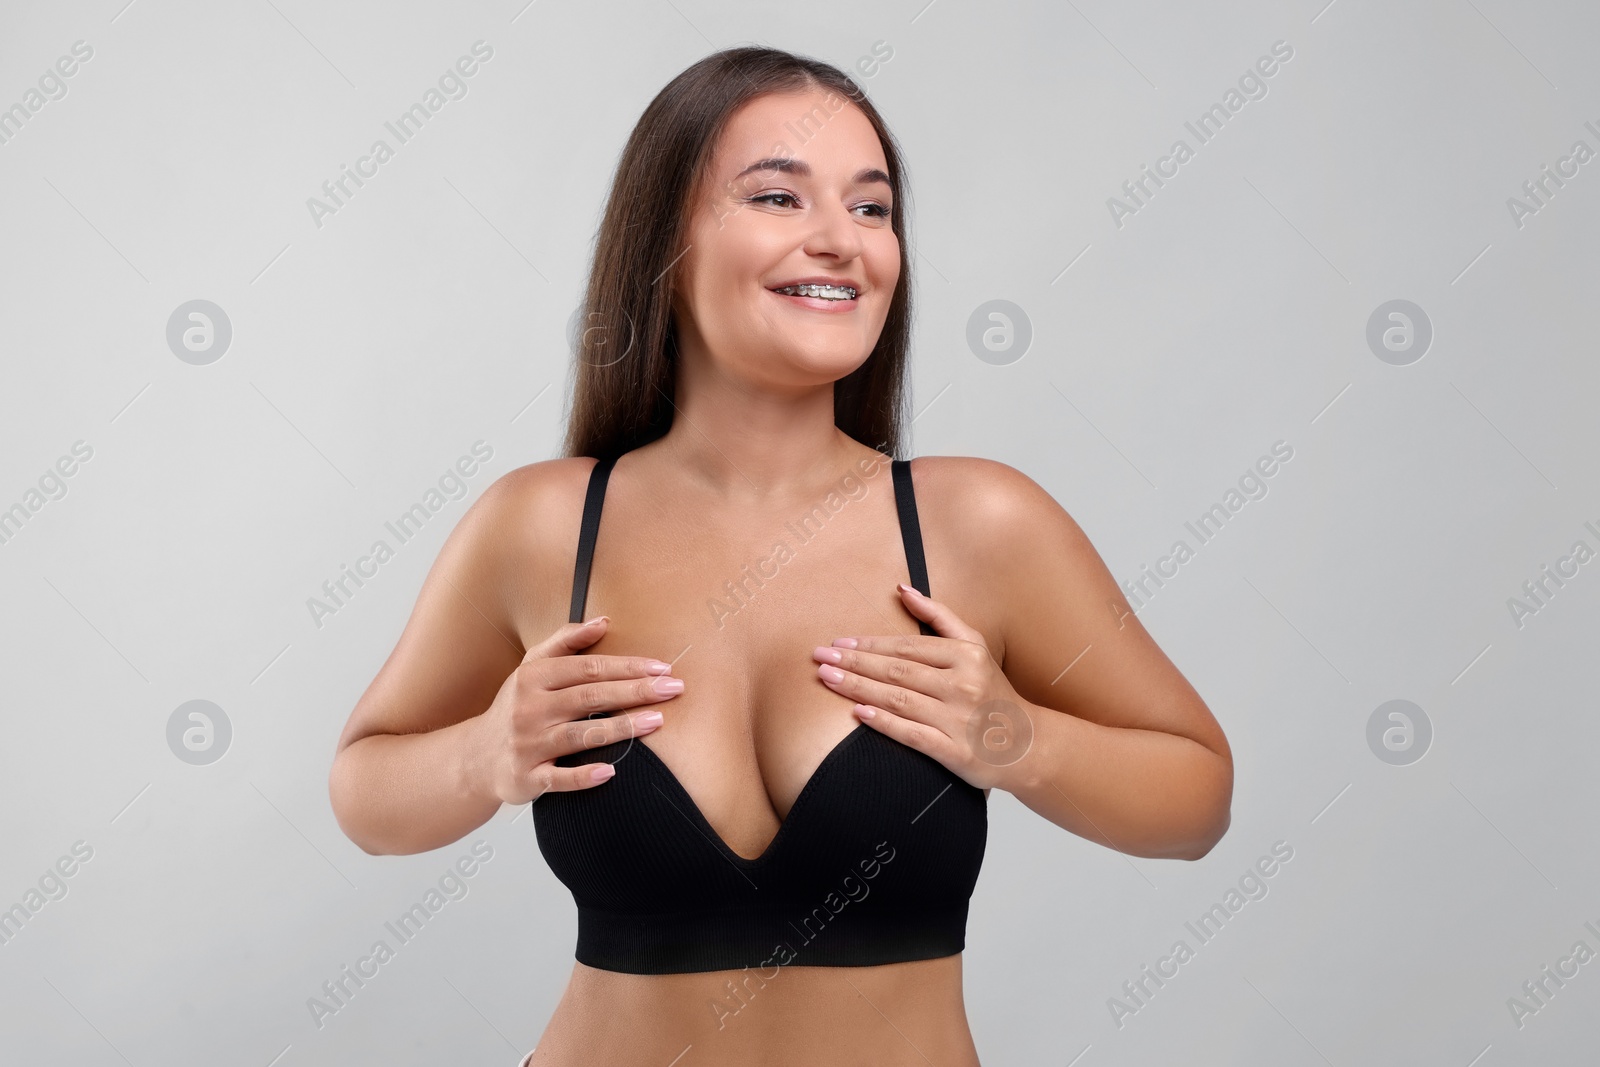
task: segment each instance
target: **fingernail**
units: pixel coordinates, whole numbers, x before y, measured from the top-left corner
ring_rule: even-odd
[[[857,639],[848,637],[836,638],[831,642],[835,646],[850,649],[855,649],[859,646]]]
[[[662,676],[653,679],[651,684],[657,693],[665,695],[683,692],[685,683],[682,679]]]
[[[614,776],[615,772],[614,766],[607,764],[597,764],[591,772],[591,780],[596,783],[602,782],[607,780]]]
[[[584,622],[583,626],[587,627],[595,625],[603,621],[609,622],[609,616],[601,615],[590,619]]]
[[[814,656],[823,661],[834,664],[838,664],[842,663],[842,653],[835,648],[819,646],[814,649]]]
[[[874,709],[866,705],[857,703],[853,709],[858,716],[864,720],[873,718],[876,713]]]
[[[917,590],[915,588],[904,583],[897,583],[898,588],[903,591],[912,593],[921,597],[922,594]]]
[[[843,681],[845,675],[836,668],[825,665],[819,666],[819,673],[823,679],[836,684]]]
[[[671,664],[656,660],[651,660],[646,663],[645,668],[648,673],[659,675],[670,672],[671,668]]]
[[[664,719],[663,714],[658,711],[651,711],[642,714],[636,717],[636,724],[642,729],[648,729],[660,726]]]

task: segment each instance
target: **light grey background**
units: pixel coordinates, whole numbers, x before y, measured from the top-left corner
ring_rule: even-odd
[[[969,1018],[986,1064],[1444,1065],[1594,1062],[1600,962],[1589,962],[1519,1027],[1507,1002],[1580,941],[1599,952],[1600,862],[1594,851],[1598,562],[1587,563],[1519,626],[1508,602],[1580,541],[1600,548],[1593,324],[1600,161],[1587,163],[1519,226],[1507,202],[1581,140],[1600,150],[1600,8],[1575,1],[1303,2],[762,5],[669,0],[616,4],[115,1],[6,5],[0,15],[0,106],[10,107],[80,39],[94,52],[0,149],[0,507],[32,512],[0,547],[2,909],[21,903],[77,841],[93,854],[0,950],[0,1060],[84,1064],[510,1064],[536,1042],[569,973],[576,928],[571,899],[539,858],[526,809],[507,810],[454,846],[411,858],[369,858],[339,832],[325,787],[337,731],[396,640],[438,546],[475,496],[508,469],[555,456],[570,382],[566,333],[618,149],[651,95],[701,55],[736,43],[770,43],[851,67],[882,41],[893,55],[861,81],[905,145],[914,197],[917,318],[913,454],[981,454],[1029,473],[1081,523],[1119,580],[1137,580],[1279,440],[1294,455],[1140,610],[1141,619],[1210,705],[1233,743],[1237,780],[1230,833],[1202,862],[1136,860],[1065,833],[997,790],[965,958]],[[494,856],[337,1014],[316,1025],[306,1004],[480,840]],[[334,215],[315,225],[305,202],[360,155],[478,39],[494,56]],[[494,455],[337,613],[315,624],[306,604],[481,439]],[[1414,701],[1434,731],[1424,759],[1394,766],[1368,747],[1368,718],[1390,699]],[[214,701],[233,729],[224,758],[194,767],[168,749],[168,719],[188,700]],[[1389,300],[1413,301],[1434,330],[1423,358],[1393,366],[1367,345],[1368,317]],[[221,359],[197,367],[168,348],[168,317],[196,298],[225,311],[233,337]],[[973,311],[997,298],[1023,309],[1033,337],[1021,359],[980,360],[965,340]],[[1294,53],[1209,144],[1185,129],[1280,40]],[[1187,930],[1281,840],[1294,854],[1207,944]],[[1182,137],[1196,155],[1119,228],[1106,203]],[[1182,938],[1195,955],[1120,1026],[1107,1003]],[[78,440],[93,449],[56,498],[30,510],[27,493]]]

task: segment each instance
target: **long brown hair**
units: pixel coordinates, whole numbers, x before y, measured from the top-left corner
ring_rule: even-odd
[[[854,439],[898,459],[907,401],[905,385],[911,318],[910,265],[902,160],[896,143],[875,107],[850,77],[832,65],[780,50],[762,47],[739,47],[711,54],[686,69],[665,86],[645,109],[622,151],[597,238],[577,339],[574,389],[563,455],[610,458],[663,436],[672,425],[677,355],[671,284],[688,228],[690,200],[710,162],[718,136],[736,109],[761,94],[828,89],[862,112],[880,139],[894,198],[890,221],[903,249],[899,273],[880,337],[865,363],[834,385],[835,426]]]

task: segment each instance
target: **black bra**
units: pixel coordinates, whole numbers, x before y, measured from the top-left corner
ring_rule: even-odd
[[[863,966],[949,956],[963,950],[968,903],[981,867],[987,836],[986,795],[934,760],[860,723],[830,750],[802,789],[765,852],[751,860],[736,854],[719,836],[671,770],[640,738],[625,740],[557,758],[558,766],[615,762],[616,776],[594,787],[546,793],[532,803],[538,847],[552,870],[573,894],[579,918],[575,960],[595,968],[642,975],[737,969],[783,966]],[[573,584],[571,621],[581,622],[605,489],[615,458],[593,467],[586,496]],[[930,596],[908,461],[893,460],[892,476],[911,585]]]

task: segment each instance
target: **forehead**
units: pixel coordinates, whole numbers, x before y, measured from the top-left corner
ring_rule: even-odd
[[[810,163],[815,171],[838,168],[853,172],[862,167],[886,168],[886,158],[876,133],[867,116],[845,98],[825,88],[804,91],[766,94],[747,102],[731,115],[720,137],[714,157],[714,167],[726,175],[738,172],[751,162],[770,156],[785,156]]]

